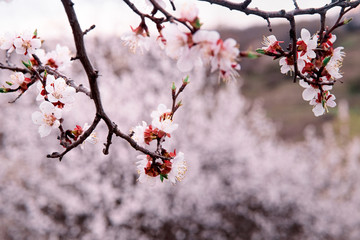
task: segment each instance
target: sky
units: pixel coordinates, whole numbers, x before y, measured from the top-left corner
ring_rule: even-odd
[[[31,5],[29,0],[0,0],[0,26],[1,32],[14,30],[37,29],[40,37],[53,37],[66,36],[71,34],[66,16],[60,0],[31,0]],[[80,24],[84,30],[95,23],[96,27],[92,34],[97,34],[120,35],[130,30],[129,25],[136,26],[139,22],[139,17],[135,14],[120,0],[73,0]],[[254,16],[247,16],[241,13],[217,6],[211,5],[205,2],[197,2],[200,10],[199,15],[205,29],[215,29],[219,27],[233,27],[242,29],[250,27],[254,25],[266,25],[267,23],[261,18]],[[263,10],[278,10],[282,9],[289,10],[294,9],[293,0],[253,0],[249,7],[257,7]],[[318,7],[330,2],[330,0],[298,0],[298,3],[301,8]],[[308,20],[315,16],[304,16]],[[279,22],[276,20],[272,20],[272,24]],[[135,0],[132,2],[140,2],[144,0]],[[177,0],[174,2],[179,2],[183,0]]]

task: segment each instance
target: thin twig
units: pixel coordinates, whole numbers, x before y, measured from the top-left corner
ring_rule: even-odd
[[[93,25],[91,26],[83,32],[83,35],[85,35],[96,27],[97,26]]]
[[[296,9],[300,9],[298,5],[297,0],[293,0],[293,1],[295,8]]]

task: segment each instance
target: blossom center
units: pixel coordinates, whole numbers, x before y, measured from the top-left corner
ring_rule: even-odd
[[[47,125],[52,126],[53,126],[54,122],[58,119],[52,114],[44,114],[44,116],[43,120]]]

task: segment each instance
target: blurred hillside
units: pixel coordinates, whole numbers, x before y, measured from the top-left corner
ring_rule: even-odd
[[[310,124],[316,126],[318,135],[322,132],[320,129],[324,122],[329,122],[339,126],[336,116],[338,113],[339,108],[331,109],[329,113],[320,117],[316,118],[311,111],[312,107],[307,102],[302,99],[301,95],[303,88],[299,87],[298,83],[293,83],[293,76],[287,76],[280,73],[280,68],[277,60],[273,61],[271,57],[263,57],[255,60],[243,59],[241,63],[242,69],[240,73],[243,80],[242,91],[245,96],[252,100],[257,100],[261,98],[268,117],[275,121],[279,129],[279,135],[288,140],[301,140],[304,128]],[[344,101],[348,102],[350,111],[350,131],[353,136],[360,134],[360,66],[360,48],[357,46],[360,41],[360,28],[358,19],[356,19],[348,25],[335,31],[337,38],[334,47],[343,46],[346,54],[343,64],[342,70],[344,77],[335,86],[332,92],[337,97],[337,104]],[[276,25],[272,25],[272,33],[264,23],[264,27],[254,27],[250,29],[241,31],[228,30],[223,30],[221,34],[225,38],[232,37],[241,43],[240,50],[254,50],[262,45],[263,36],[274,35],[280,40],[288,41],[289,37],[288,32],[289,28],[288,24]],[[300,36],[300,30],[304,28],[308,29],[313,34],[320,27],[312,22],[302,22],[297,25],[298,32],[296,36]],[[328,24],[332,24],[330,19]]]

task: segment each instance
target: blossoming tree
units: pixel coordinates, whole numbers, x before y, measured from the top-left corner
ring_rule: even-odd
[[[183,179],[187,169],[184,153],[178,151],[169,144],[173,134],[178,127],[174,120],[175,113],[182,105],[182,101],[178,99],[180,95],[188,85],[190,76],[185,76],[178,88],[175,79],[171,87],[172,106],[168,108],[163,104],[159,104],[158,108],[151,113],[151,125],[145,122],[132,128],[130,135],[120,130],[114,120],[110,118],[103,105],[97,80],[102,69],[96,71],[86,51],[84,36],[96,26],[94,25],[83,32],[78,21],[72,0],[62,0],[73,34],[76,47],[76,57],[70,57],[68,48],[58,45],[54,51],[46,52],[41,49],[42,41],[39,37],[37,31],[29,32],[4,33],[0,43],[0,47],[6,56],[6,63],[1,63],[0,68],[9,70],[13,72],[0,89],[2,93],[19,93],[14,102],[25,93],[32,85],[37,85],[40,111],[35,111],[32,115],[33,122],[39,126],[40,137],[46,137],[54,130],[58,130],[58,138],[65,151],[50,153],[48,157],[61,159],[71,150],[87,142],[94,143],[99,142],[95,130],[102,120],[109,130],[105,141],[104,154],[108,154],[114,135],[123,139],[144,155],[138,156],[137,169],[140,175],[138,181],[152,183],[168,181],[174,183]],[[140,17],[140,24],[136,27],[131,27],[131,32],[123,36],[123,41],[134,53],[138,48],[142,52],[149,49],[153,43],[150,37],[155,36],[157,42],[169,57],[177,61],[176,65],[179,70],[186,73],[192,70],[195,65],[209,65],[212,72],[217,72],[219,80],[234,81],[238,77],[240,68],[240,58],[255,58],[264,55],[279,59],[280,72],[284,74],[293,74],[293,80],[305,88],[302,95],[303,99],[313,106],[312,110],[315,116],[323,115],[328,111],[328,107],[336,107],[335,96],[330,93],[336,81],[343,77],[340,70],[344,55],[343,47],[336,47],[334,30],[348,23],[350,19],[343,18],[347,13],[360,5],[360,0],[335,0],[320,8],[301,9],[296,0],[292,11],[281,10],[277,12],[264,11],[251,7],[252,0],[246,0],[240,3],[223,0],[200,0],[206,2],[222,6],[226,8],[261,17],[266,20],[271,31],[271,18],[283,18],[289,22],[290,36],[291,42],[286,43],[273,35],[264,38],[264,46],[253,52],[240,50],[240,45],[233,38],[223,39],[217,31],[204,30],[195,1],[179,4],[174,0],[145,0],[145,10],[140,10],[138,1],[124,0],[130,9]],[[67,130],[64,125],[63,113],[71,110],[71,106],[76,100],[77,93],[83,93],[92,100],[97,110],[91,124],[85,123],[83,127],[76,124]],[[320,28],[315,34],[302,27],[300,36],[296,35],[296,16],[318,14],[320,18]],[[87,75],[89,88],[79,84],[61,72],[76,60],[81,62],[83,69]],[[327,12],[335,7],[340,8],[337,19],[331,27],[326,25]],[[22,57],[22,66],[12,63],[11,58],[15,53]],[[148,24],[154,24],[158,31],[150,32]]]

